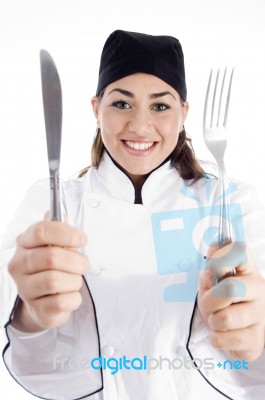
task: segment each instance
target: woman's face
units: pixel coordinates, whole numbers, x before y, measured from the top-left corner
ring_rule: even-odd
[[[182,130],[188,109],[188,103],[181,101],[177,91],[165,82],[154,75],[138,73],[126,77],[112,83],[106,87],[102,98],[93,97],[92,102],[94,113],[97,119],[97,124],[101,131],[102,140],[106,148],[111,155],[127,172],[135,182],[140,181],[142,176],[148,173],[157,167],[168,157],[175,147],[178,141],[179,134]]]

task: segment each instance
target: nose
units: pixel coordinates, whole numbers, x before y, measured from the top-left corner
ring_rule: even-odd
[[[139,109],[135,109],[133,113],[131,114],[129,124],[129,131],[142,136],[149,132],[151,127],[151,117],[149,111],[144,109],[138,108]]]

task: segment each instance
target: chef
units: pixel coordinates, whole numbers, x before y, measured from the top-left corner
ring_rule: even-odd
[[[12,377],[31,394],[45,399],[70,400],[85,398],[93,400],[124,400],[263,399],[265,388],[264,368],[265,282],[265,212],[248,185],[230,180],[232,242],[220,248],[214,245],[213,236],[220,219],[220,197],[218,179],[203,165],[198,163],[184,128],[189,106],[185,78],[184,59],[180,42],[171,36],[156,36],[117,30],[108,37],[102,52],[97,90],[91,102],[98,127],[92,149],[92,166],[85,169],[75,178],[63,183],[64,222],[50,221],[47,212],[49,205],[49,186],[47,181],[39,181],[31,187],[7,229],[1,254],[1,321],[5,327],[7,343],[3,352],[4,361]]]

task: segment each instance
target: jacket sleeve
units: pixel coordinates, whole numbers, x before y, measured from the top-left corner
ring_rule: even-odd
[[[190,355],[193,360],[211,360],[211,367],[202,369],[199,372],[204,379],[226,398],[236,400],[263,400],[265,391],[265,350],[257,360],[248,363],[243,360],[236,360],[227,352],[213,348],[208,340],[209,329],[202,320],[200,313],[196,303],[191,320],[190,329],[190,334],[187,345],[187,349]],[[254,188],[248,186],[244,184],[237,184],[237,189],[233,197],[231,202],[240,204],[242,216],[244,232],[244,240],[249,247],[254,258],[256,264],[265,279],[265,209],[263,205],[255,194]]]
[[[3,353],[3,360],[12,377],[22,386],[33,395],[47,399],[66,400],[83,398],[87,396],[92,400],[101,399],[102,383],[102,370],[91,369],[90,360],[99,356],[99,339],[94,305],[85,278],[81,291],[83,302],[79,309],[72,313],[70,320],[64,325],[59,328],[32,333],[26,333],[18,331],[11,326],[12,317],[18,300],[16,286],[8,272],[7,266],[14,253],[16,237],[30,225],[42,219],[45,213],[49,208],[49,181],[40,181],[31,187],[17,211],[13,220],[9,225],[4,235],[0,257],[1,261],[0,268],[0,301],[1,307],[0,311],[1,325],[5,327],[6,337],[6,343]]]

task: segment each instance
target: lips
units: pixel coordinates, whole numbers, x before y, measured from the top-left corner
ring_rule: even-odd
[[[130,148],[136,150],[145,151],[151,148],[156,142],[151,141],[149,142],[145,142],[129,141],[125,140],[124,143]]]

